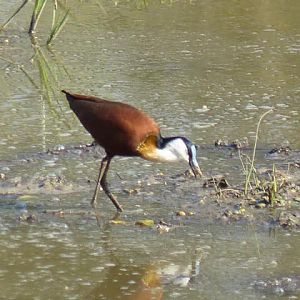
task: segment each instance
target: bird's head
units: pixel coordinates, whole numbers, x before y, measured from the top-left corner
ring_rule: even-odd
[[[164,138],[160,136],[149,135],[138,147],[138,151],[142,157],[148,160],[154,161],[167,162],[186,161],[190,166],[193,173],[195,177],[200,176],[201,178],[202,173],[197,161],[196,155],[198,146],[192,143],[191,141],[184,137],[179,136],[175,137],[168,137]]]
[[[169,154],[170,160],[177,161],[181,160],[184,161],[188,162],[195,177],[200,176],[201,178],[202,174],[202,173],[197,161],[197,152],[198,146],[192,143],[191,141],[184,137],[171,137],[167,138],[162,138],[162,144],[160,145],[162,150],[164,150],[166,154]]]

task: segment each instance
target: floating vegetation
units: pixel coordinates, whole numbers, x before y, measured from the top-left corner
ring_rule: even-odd
[[[128,223],[126,221],[120,220],[110,220],[109,223],[115,225],[125,225]]]
[[[148,227],[153,227],[155,224],[153,220],[149,219],[145,219],[143,220],[139,220],[135,222],[135,225],[143,226]]]

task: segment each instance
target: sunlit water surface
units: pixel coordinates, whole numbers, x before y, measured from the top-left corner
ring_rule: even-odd
[[[92,141],[69,110],[62,94],[51,103],[45,101],[19,68],[1,60],[0,128],[0,172],[16,183],[17,192],[24,196],[8,195],[3,189],[0,204],[0,289],[2,299],[277,299],[296,299],[300,297],[299,288],[293,288],[294,281],[299,281],[299,234],[278,229],[270,232],[269,226],[238,224],[225,225],[208,217],[180,219],[174,216],[177,210],[199,202],[202,184],[190,181],[174,184],[171,179],[159,180],[159,174],[177,174],[186,169],[185,165],[171,166],[150,163],[137,159],[114,159],[109,182],[126,210],[121,218],[126,224],[112,225],[109,220],[115,215],[112,205],[101,193],[100,217],[97,221],[89,206],[99,162],[93,154],[83,154],[79,151],[68,155],[46,155],[45,151],[63,145],[75,145]],[[156,119],[161,126],[163,135],[184,135],[200,145],[199,161],[206,175],[228,173],[234,178],[242,172],[238,157],[213,149],[214,140],[225,139],[231,141],[245,137],[253,144],[257,122],[261,114],[271,108],[276,108],[261,124],[258,156],[262,159],[266,149],[287,145],[294,149],[299,149],[300,98],[299,94],[300,4],[296,1],[252,1],[248,2],[208,1],[179,1],[144,6],[147,2],[74,1],[68,23],[54,42],[50,52],[42,48],[58,81],[57,90],[64,88],[71,91],[97,95],[130,103],[146,111]],[[32,3],[0,34],[0,56],[23,66],[35,80],[39,81],[38,68],[30,62],[33,52],[27,32],[32,7]],[[155,228],[143,228],[133,224],[140,219],[164,220],[176,225],[169,233],[159,234]],[[51,7],[47,7],[38,28],[39,44],[45,44],[51,24]],[[58,177],[65,181],[62,191],[49,188],[42,193],[32,187],[40,185],[41,178]],[[264,288],[263,283],[278,278],[292,278],[291,287],[283,291],[280,287]],[[19,4],[9,1],[1,4],[0,20],[2,24]],[[32,223],[17,221],[24,212],[33,213],[36,218]],[[72,214],[58,215],[43,212],[60,209]],[[123,189],[140,189],[137,195],[127,195]],[[17,190],[25,182],[32,190]]]

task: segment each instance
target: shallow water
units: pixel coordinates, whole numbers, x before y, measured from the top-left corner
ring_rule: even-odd
[[[203,196],[202,182],[171,177],[184,171],[187,166],[155,164],[137,159],[117,158],[113,161],[109,181],[125,211],[121,218],[126,224],[112,225],[109,220],[115,215],[111,202],[102,195],[98,222],[89,206],[100,159],[95,153],[75,150],[57,155],[45,151],[63,146],[74,149],[73,145],[92,142],[90,138],[70,111],[63,96],[57,92],[57,101],[47,102],[16,66],[1,61],[0,83],[3,91],[0,96],[0,173],[4,173],[10,185],[1,185],[0,232],[1,255],[0,276],[1,297],[8,299],[274,299],[299,299],[299,232],[270,228],[269,224],[238,222],[224,225],[220,220],[215,220],[207,202],[201,206],[199,202]],[[241,167],[238,157],[229,152],[213,149],[214,140],[221,139],[231,141],[248,137],[251,147],[254,141],[256,125],[261,114],[272,107],[276,110],[265,118],[261,126],[258,156],[258,162],[270,168],[273,163],[265,159],[266,149],[288,145],[293,149],[299,149],[300,110],[299,87],[299,20],[300,4],[296,1],[259,1],[235,2],[228,6],[228,1],[185,1],[156,3],[93,1],[83,3],[73,2],[70,20],[51,47],[51,52],[42,48],[57,80],[56,90],[65,89],[128,102],[146,111],[160,123],[163,135],[184,135],[200,145],[199,160],[205,175],[229,174],[233,181],[240,181]],[[29,3],[23,14],[19,15],[0,36],[0,56],[23,65],[38,84],[39,78],[37,66],[31,63],[33,51],[26,31],[32,8]],[[136,226],[135,222],[141,219],[163,220],[174,225],[168,233],[159,234],[156,229]],[[51,23],[51,8],[47,6],[38,28],[39,44],[45,44]],[[12,1],[1,4],[1,24],[13,12],[17,4]],[[196,210],[196,216],[189,218],[178,218],[174,213],[181,209]],[[266,283],[284,278],[291,279],[290,287],[283,289],[280,283],[271,287]],[[18,221],[19,217],[31,213],[36,218],[32,222]],[[124,190],[139,189],[138,194],[128,195]],[[289,158],[279,162],[286,169]],[[60,209],[64,211],[64,215],[50,213]],[[68,69],[69,77],[61,67]]]

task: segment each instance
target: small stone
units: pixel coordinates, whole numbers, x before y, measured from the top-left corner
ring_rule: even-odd
[[[176,216],[186,216],[186,212],[182,211],[178,211],[177,213],[176,211]]]
[[[203,205],[204,203],[205,205],[205,202],[202,198],[199,202],[199,204]]]

